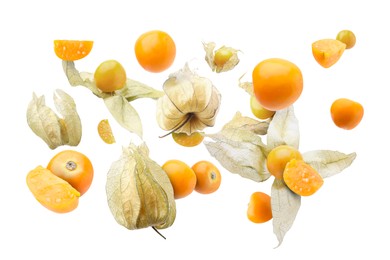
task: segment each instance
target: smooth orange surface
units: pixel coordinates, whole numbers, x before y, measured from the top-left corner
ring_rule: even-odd
[[[331,116],[333,121],[335,125],[346,130],[350,130],[356,127],[360,123],[362,119],[364,114],[364,110],[363,106],[359,103],[355,101],[345,98],[341,98],[336,100],[332,103],[330,111],[331,111]]]
[[[271,197],[267,194],[262,192],[255,192],[251,195],[250,200],[248,206],[247,212],[247,216],[249,220],[255,223],[264,223],[272,219]]]
[[[197,180],[195,188],[195,192],[196,191],[202,194],[208,194],[213,193],[219,189],[221,182],[222,177],[221,176],[219,169],[212,163],[208,161],[203,160],[196,163],[192,166],[192,168],[196,175]]]
[[[283,59],[276,58],[272,58],[263,61],[256,65],[252,73],[254,93],[259,103],[265,108],[272,111],[282,110],[293,104],[300,96],[303,90],[303,79],[301,71],[294,63]]]
[[[169,160],[163,164],[162,168],[167,174],[169,178],[173,188],[174,192],[174,198],[177,199],[183,198],[189,195],[194,191],[196,184],[196,176],[193,170],[185,163],[179,160]]]
[[[94,170],[91,162],[87,156],[79,152],[72,150],[65,150],[56,154],[49,162],[46,168],[51,171],[53,174],[66,181],[74,188],[80,192],[80,195],[82,195],[89,189],[93,179],[94,174]]]
[[[169,68],[173,63],[175,59],[176,53],[176,47],[175,43],[169,34],[165,32],[158,30],[154,30],[145,33],[140,36],[137,40],[134,47],[136,58],[139,64],[147,71],[156,73],[161,72]]]

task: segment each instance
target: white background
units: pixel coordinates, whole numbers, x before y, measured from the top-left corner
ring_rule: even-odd
[[[389,207],[389,171],[388,108],[389,70],[388,66],[390,38],[388,32],[389,16],[384,1],[202,1],[37,1],[2,1],[0,8],[1,39],[0,43],[1,103],[1,116],[0,247],[0,259],[183,259],[335,259],[361,257],[367,259],[388,259]],[[326,180],[322,189],[312,197],[303,198],[301,208],[294,224],[280,248],[274,249],[278,241],[273,233],[271,221],[261,225],[252,224],[245,216],[250,193],[257,191],[270,192],[271,179],[263,183],[256,183],[228,172],[221,167],[223,180],[219,191],[208,196],[193,193],[186,198],[177,201],[177,217],[173,226],[161,232],[168,238],[164,241],[151,228],[133,231],[127,230],[116,223],[107,206],[105,191],[106,174],[112,162],[119,158],[122,146],[127,146],[133,136],[117,125],[102,102],[83,87],[71,88],[62,71],[61,62],[53,53],[53,39],[88,39],[96,41],[89,57],[75,63],[79,70],[93,72],[99,63],[107,59],[115,59],[123,63],[129,77],[159,89],[170,73],[180,69],[186,61],[203,76],[209,77],[222,94],[222,103],[216,126],[205,131],[209,133],[216,132],[238,111],[247,116],[251,116],[248,94],[237,87],[237,79],[246,72],[249,80],[252,68],[263,59],[277,57],[290,60],[301,68],[304,78],[304,91],[294,107],[300,124],[302,152],[319,149],[338,150],[345,153],[356,152],[358,156],[352,166],[340,174]],[[47,210],[37,202],[27,188],[25,177],[29,171],[39,165],[45,166],[57,152],[71,148],[85,153],[95,165],[95,178],[89,191],[82,197],[78,208],[69,214],[57,214]],[[33,93],[46,96],[47,103],[53,108],[52,94],[58,87],[74,97],[83,125],[83,136],[79,147],[62,147],[52,150],[29,130],[25,114]],[[155,100],[138,100],[132,103],[141,116],[144,129],[144,139],[151,151],[151,158],[161,164],[170,159],[180,159],[191,165],[202,158],[220,165],[208,153],[204,145],[193,148],[184,148],[176,145],[170,137],[159,140],[158,136],[164,133],[158,126],[155,119]],[[146,72],[137,63],[133,50],[135,41],[140,34],[151,29],[160,29],[168,32],[176,42],[177,52],[176,60],[169,70],[156,74]],[[311,42],[323,38],[334,38],[341,29],[351,29],[357,37],[355,48],[346,51],[337,64],[327,70],[316,63],[311,53]],[[232,72],[213,74],[205,63],[202,41],[212,41],[242,50],[240,63]],[[331,121],[329,110],[332,101],[340,97],[347,97],[360,102],[365,107],[365,114],[360,126],[350,131],[339,129]],[[117,140],[115,145],[107,145],[100,140],[96,130],[97,123],[103,118],[109,118]]]

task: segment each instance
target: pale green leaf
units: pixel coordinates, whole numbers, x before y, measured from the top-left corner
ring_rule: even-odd
[[[131,132],[137,134],[142,139],[142,125],[141,120],[137,112],[124,97],[113,95],[115,96],[110,96],[104,99],[106,106],[112,115],[121,126]]]
[[[356,153],[345,154],[337,151],[325,150],[318,150],[314,151],[307,152],[302,154],[304,161],[310,165],[324,178],[330,177],[339,173],[346,168],[350,166],[356,157]]]
[[[293,147],[297,149],[299,148],[299,140],[300,136],[298,122],[297,118],[295,117],[293,105],[283,110],[277,111],[274,115],[269,125],[267,137],[267,148],[271,150],[272,149],[280,145],[288,145]]]
[[[63,140],[65,144],[72,146],[76,146],[80,143],[82,135],[82,126],[80,118],[77,112],[76,105],[72,97],[63,91],[59,89],[57,89],[54,95],[54,100],[56,108],[63,118],[64,124],[64,128],[63,132],[66,131],[66,142]]]
[[[33,98],[30,102],[28,106],[26,115],[27,117],[27,122],[32,131],[39,137],[48,145],[50,149],[54,149],[63,144],[61,130],[61,128],[58,117],[53,110],[46,106],[44,96],[37,97],[35,93],[33,93]]]
[[[273,221],[273,231],[277,238],[279,242],[277,247],[281,245],[286,234],[292,226],[294,222],[300,207],[301,203],[301,197],[290,190],[285,184],[283,180],[275,179],[272,185],[271,190],[271,202]]]

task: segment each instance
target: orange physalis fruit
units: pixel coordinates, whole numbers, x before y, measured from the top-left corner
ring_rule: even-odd
[[[301,160],[292,159],[286,166],[283,174],[283,178],[287,186],[295,193],[301,196],[308,196],[312,195],[321,188],[324,182],[322,176],[313,168],[308,164]]]
[[[247,215],[248,219],[254,223],[264,223],[272,219],[271,197],[267,194],[262,192],[255,192],[251,195],[247,210]]]
[[[340,58],[346,48],[346,44],[338,40],[334,39],[322,39],[312,43],[312,53],[314,57],[318,64],[325,68],[328,68],[335,64]]]
[[[85,57],[91,52],[93,45],[94,41],[80,40],[54,40],[54,51],[58,58],[59,58],[66,61],[72,61],[79,60]]]
[[[98,129],[98,133],[101,138],[104,142],[108,144],[112,144],[115,143],[115,138],[112,132],[111,126],[110,125],[108,119],[104,119],[100,121],[97,128]]]

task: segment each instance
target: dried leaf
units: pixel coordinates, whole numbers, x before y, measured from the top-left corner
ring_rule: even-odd
[[[218,49],[214,51],[216,45],[214,42],[210,42],[206,43],[204,41],[203,46],[206,53],[205,55],[205,59],[211,69],[217,73],[229,71],[235,68],[235,67],[239,62],[240,61],[237,54],[238,52],[239,51],[231,47],[223,46]],[[228,59],[220,64],[216,61],[216,54],[218,55],[219,52],[224,54],[222,55],[228,55],[228,53],[230,57],[224,56],[226,57],[223,57]]]
[[[142,125],[141,120],[137,112],[125,98],[121,96],[113,95],[115,96],[110,96],[104,99],[106,106],[112,115],[121,126],[131,132],[137,134],[142,139]]]
[[[63,124],[61,124],[62,128],[66,131],[66,137],[63,137],[64,144],[67,144],[71,146],[76,146],[80,143],[82,135],[82,128],[81,121],[76,109],[76,105],[72,97],[63,91],[58,88],[54,96],[54,101],[56,108],[63,117]]]
[[[54,149],[63,144],[61,134],[61,127],[59,121],[59,119],[53,110],[46,106],[44,96],[37,97],[35,93],[33,93],[33,99],[29,104],[27,110],[27,122],[32,131],[39,137],[48,145],[50,149]]]
[[[163,96],[164,92],[157,90],[142,83],[131,79],[127,79],[125,87],[119,90],[118,93],[127,99],[128,102],[141,98],[148,98],[157,99]]]
[[[81,74],[75,67],[75,65],[73,61],[63,61],[62,63],[64,71],[66,75],[71,86],[83,86],[89,89],[91,92],[97,96],[102,98],[110,96],[110,94],[106,93],[103,92],[98,89],[94,83],[94,78],[92,73],[82,72]]]
[[[110,125],[108,119],[102,119],[98,124],[98,133],[101,138],[104,142],[108,144],[112,144],[115,143],[115,138],[114,136]]]
[[[291,146],[297,149],[299,148],[299,140],[300,136],[299,131],[298,121],[295,116],[293,106],[291,106],[283,110],[277,111],[274,115],[269,125],[267,137],[267,148],[270,150],[280,145],[286,144]]]
[[[266,171],[265,160],[265,156],[263,152],[264,145],[258,133],[266,131],[267,123],[247,118],[248,117],[242,117],[240,113],[237,113],[231,121],[227,123],[219,133],[215,134],[206,134],[205,137],[211,138],[213,142],[205,140],[204,143],[210,154],[220,162],[222,166],[231,172],[236,173],[243,177],[259,182],[264,181],[270,177],[270,174]]]
[[[226,124],[223,128],[225,130],[230,129],[234,129],[248,131],[252,133],[260,135],[264,135],[267,134],[269,123],[268,121],[259,121],[255,119],[249,117],[245,117],[239,112],[237,112],[231,121]]]
[[[285,184],[282,180],[275,179],[271,188],[271,203],[273,219],[273,230],[279,242],[277,247],[281,245],[286,234],[292,226],[297,214],[301,204],[301,197],[290,190]]]
[[[112,165],[107,175],[106,189],[108,205],[116,221],[121,225],[131,230],[149,227],[166,228],[172,225],[175,219],[176,213],[176,209],[172,186],[167,175],[159,165],[148,157],[146,145],[138,147],[132,144],[126,149],[124,149],[123,153],[119,160],[115,161]]]
[[[316,151],[312,151],[302,154],[304,161],[310,165],[324,178],[330,177],[339,173],[346,168],[350,166],[356,157],[356,153],[345,154],[337,151],[323,150],[318,150]]]

